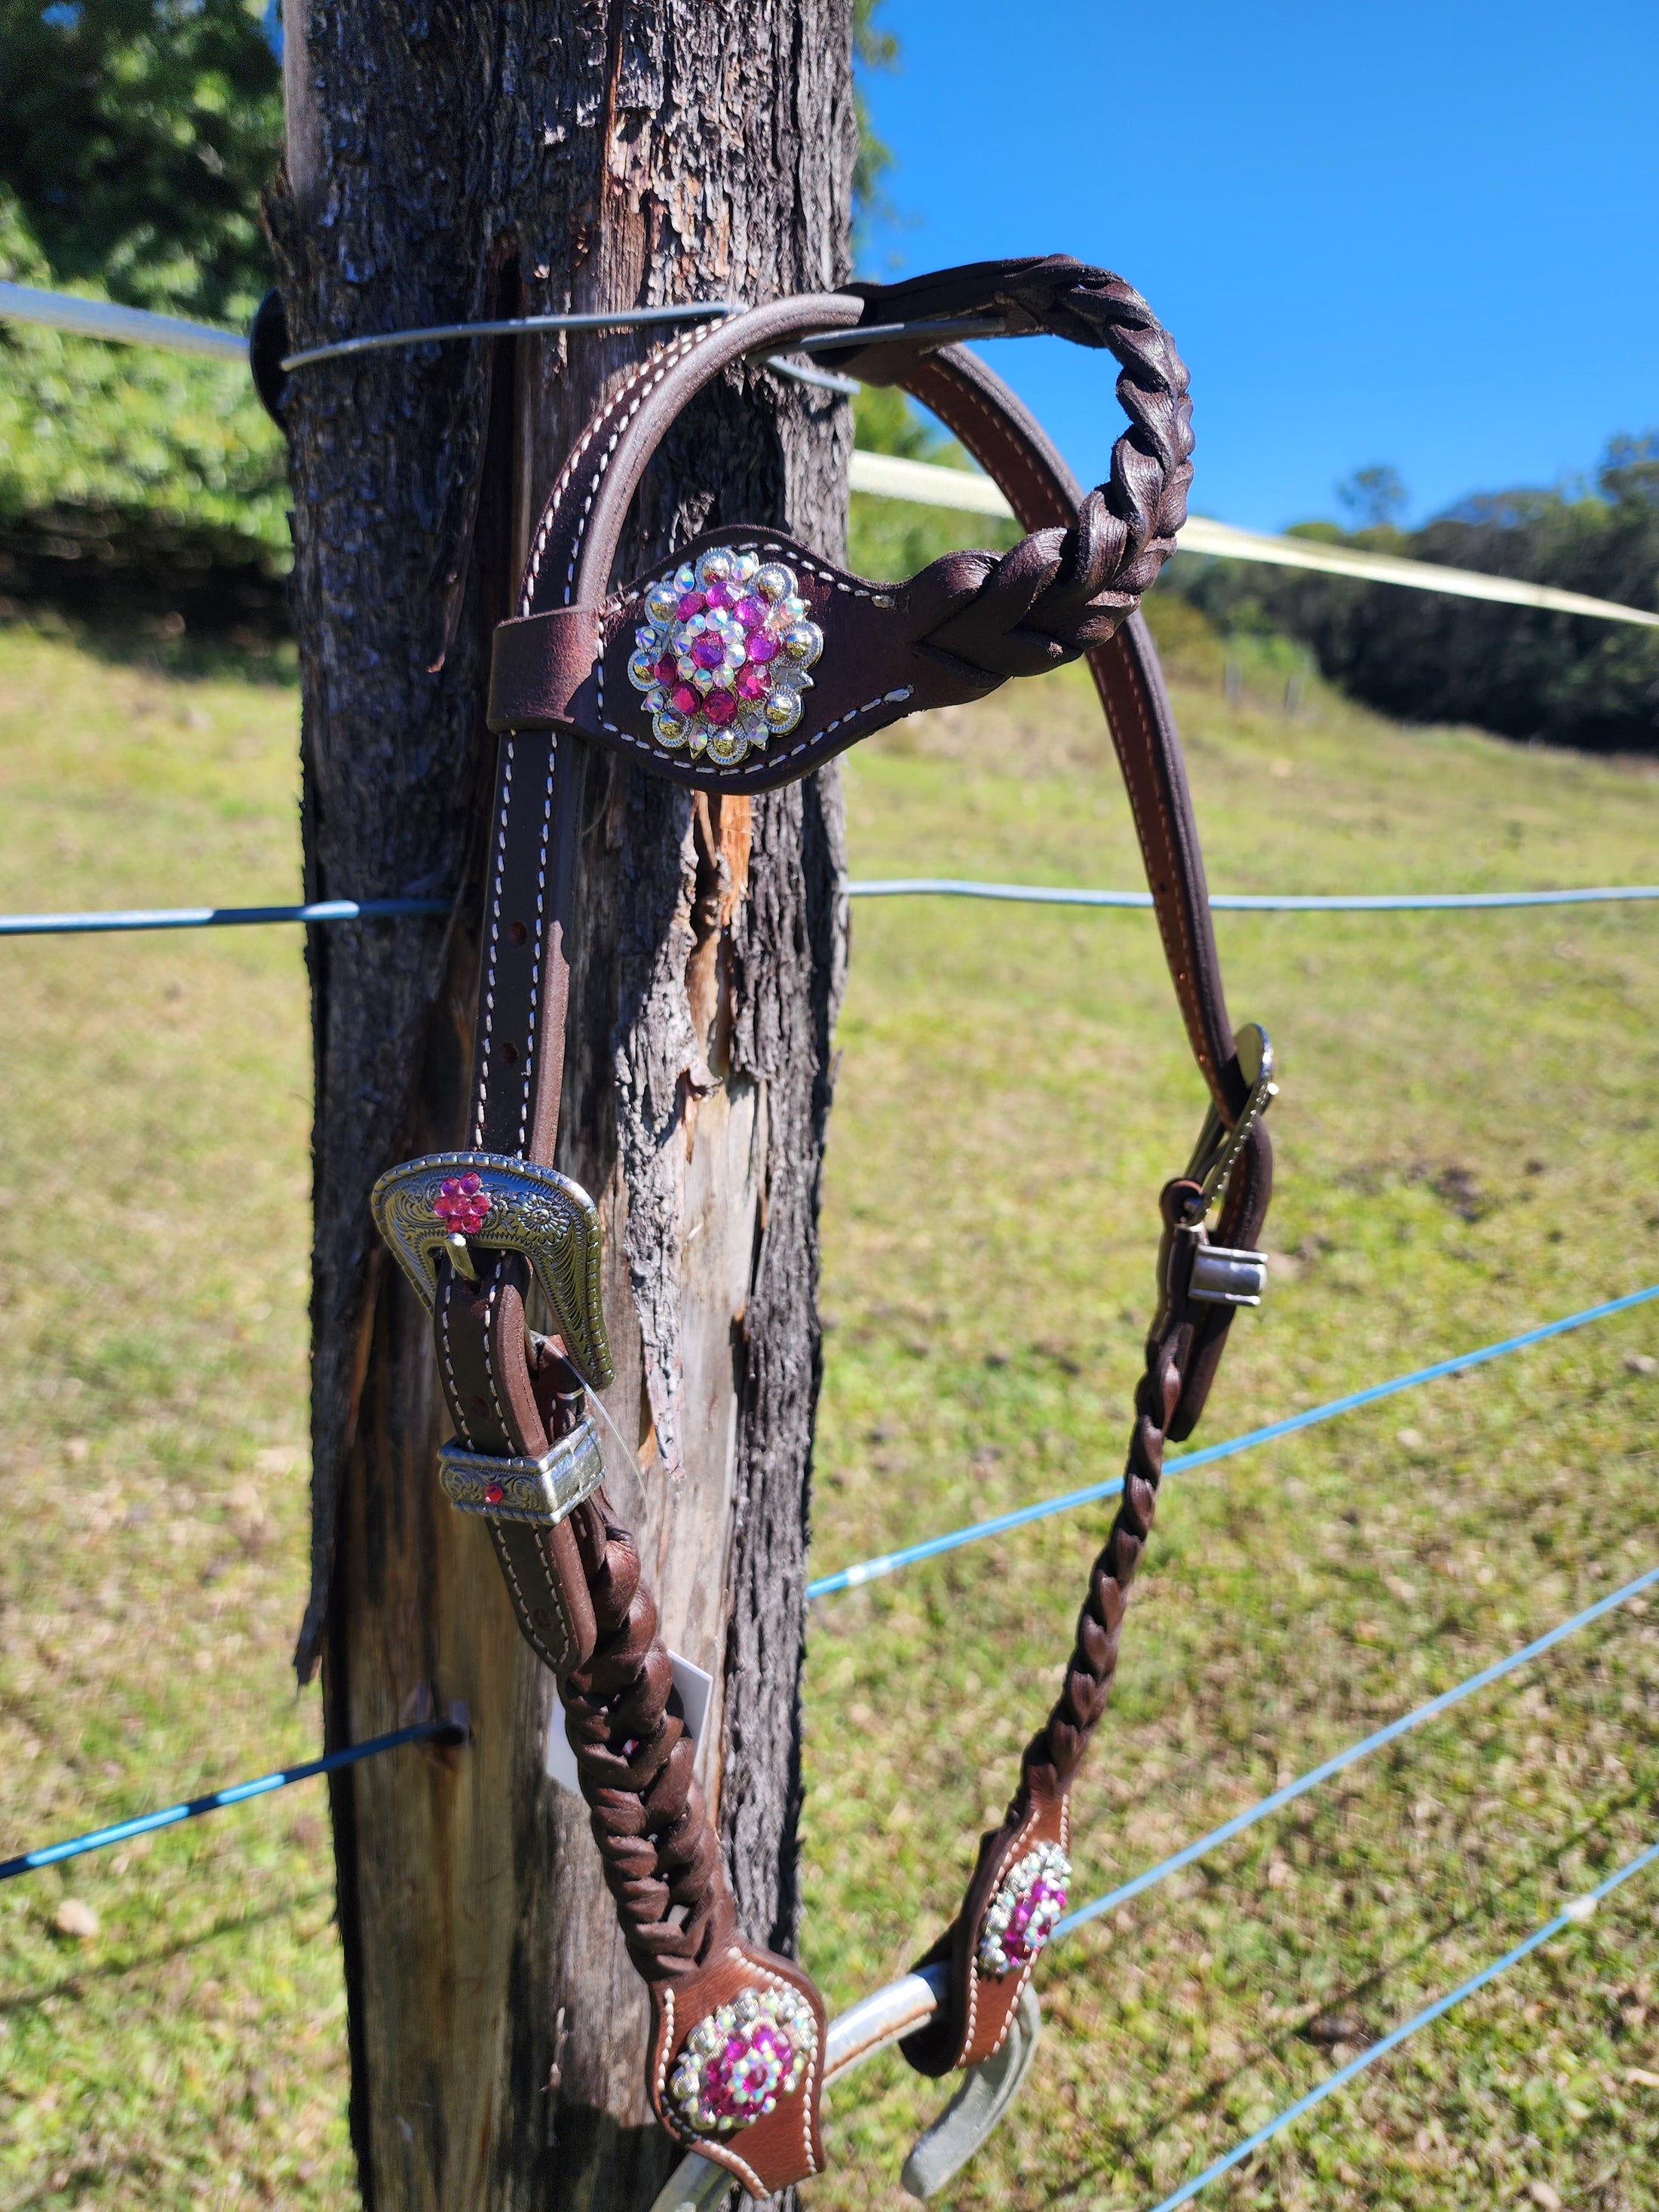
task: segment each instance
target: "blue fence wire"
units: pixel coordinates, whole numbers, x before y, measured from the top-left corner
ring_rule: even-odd
[[[150,909],[0,915],[0,937],[167,930],[280,923],[328,923],[397,916],[445,915],[452,902],[440,899],[386,899],[242,908],[187,907]],[[1305,912],[1370,912],[1553,906],[1659,900],[1659,885],[1521,892],[1330,896],[1212,895],[1209,903],[1217,911]],[[939,896],[1061,906],[1151,910],[1151,893],[920,878],[853,880],[847,887],[850,898]]]
[[[1656,1566],[1505,1657],[1480,1670],[1303,1774],[1133,1879],[1072,1911],[1057,1923],[1053,1934],[1058,1938],[1121,1906],[1204,1857],[1342,1772],[1547,1653],[1559,1644],[1659,1584],[1659,1566]]]
[[[395,898],[368,901],[337,900],[295,904],[230,908],[186,908],[9,915],[0,915],[0,937],[12,937],[202,928],[279,923],[324,924],[416,915],[436,915],[449,913],[452,902],[441,899]]]
[[[1228,2153],[1162,2199],[1152,2212],[1178,2212],[1209,2185],[1243,2164],[1340,2088],[1554,1938],[1589,1920],[1602,1900],[1659,1860],[1659,1843],[1656,1843],[1554,1916],[1517,1944],[1379,2039],[1234,2147]]]
[[[256,1798],[319,1776],[332,1773],[407,1745],[423,1742],[458,1744],[466,1740],[465,1724],[453,1717],[414,1724],[307,1762],[283,1769],[0,1862],[0,1881],[9,1880]]]
[[[1540,907],[1659,899],[1659,885],[1522,891],[1325,895],[1211,894],[1207,902],[1212,910],[1231,912],[1379,912]],[[849,882],[847,890],[850,897],[944,896],[1075,907],[1152,909],[1151,892],[1030,885],[945,878],[908,878]]]
[[[1351,1766],[1542,1656],[1560,1644],[1659,1584],[1659,1566],[1655,1566],[1515,1651],[1356,1742],[1135,1877],[1070,1912],[1055,1925],[1056,1940],[1127,1903],[1281,1810]],[[0,1862],[0,1880],[6,1880],[237,1804],[422,1741],[460,1743],[466,1735],[462,1723],[450,1719],[416,1724],[333,1753]]]
[[[1192,1471],[1445,1376],[1456,1375],[1522,1349],[1659,1298],[1659,1283],[1505,1339],[1402,1375],[1164,1462],[1165,1476]],[[808,1600],[823,1598],[861,1585],[927,1559],[1044,1518],[1119,1495],[1123,1478],[1116,1477],[953,1530],[886,1554],[878,1555],[807,1583]]]

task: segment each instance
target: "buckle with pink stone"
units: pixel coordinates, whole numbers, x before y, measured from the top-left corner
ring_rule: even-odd
[[[468,1279],[477,1279],[470,1246],[525,1255],[554,1314],[568,1357],[586,1383],[603,1388],[614,1376],[600,1298],[601,1227],[592,1201],[580,1186],[551,1169],[525,1159],[480,1152],[456,1152],[425,1156],[387,1171],[374,1185],[370,1201],[375,1224],[429,1313],[436,1303],[441,1258],[447,1257]]]
[[[715,546],[647,587],[629,679],[641,694],[656,744],[670,751],[686,750],[726,767],[741,761],[751,748],[763,751],[769,738],[792,731],[803,715],[802,696],[813,684],[808,672],[823,653],[823,634],[812,620],[793,569],[780,562],[764,562],[753,551]]]
[[[981,1977],[1000,1979],[1030,1965],[1044,1948],[1066,1909],[1072,1869],[1066,1853],[1057,1844],[1044,1843],[1029,1851],[1006,1874],[984,1915],[975,1962]]]
[[[817,2021],[808,2002],[788,1985],[763,1991],[749,1987],[697,2025],[685,2040],[668,2083],[668,2100],[677,2119],[690,2133],[725,2136],[773,2112],[778,2099],[796,2090],[817,2045]]]

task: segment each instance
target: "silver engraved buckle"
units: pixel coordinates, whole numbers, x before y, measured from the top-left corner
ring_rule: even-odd
[[[1219,1247],[1206,1243],[1194,1253],[1188,1296],[1194,1301],[1236,1307],[1258,1307],[1267,1282],[1267,1256],[1261,1251]]]
[[[457,1510],[486,1517],[556,1528],[604,1481],[605,1468],[597,1429],[589,1418],[538,1458],[522,1456],[499,1457],[472,1451],[453,1439],[442,1444],[439,1453],[439,1480],[447,1496]]]
[[[516,1252],[526,1257],[559,1324],[568,1355],[586,1382],[604,1388],[615,1376],[602,1311],[600,1272],[602,1232],[595,1206],[580,1186],[551,1169],[514,1158],[479,1152],[456,1152],[425,1156],[389,1170],[374,1184],[370,1201],[376,1226],[430,1314],[438,1291],[440,1255],[446,1253],[466,1279],[477,1281],[471,1248]]]

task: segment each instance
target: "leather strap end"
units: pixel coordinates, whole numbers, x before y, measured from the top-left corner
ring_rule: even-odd
[[[494,632],[487,723],[493,732],[553,727],[576,720],[576,698],[590,680],[604,646],[604,611],[593,605],[563,607],[504,622]]]
[[[1043,1910],[1062,1911],[1069,1869],[1065,1856],[1068,1832],[1068,1802],[1049,1770],[1028,1772],[1029,1794],[1000,1830],[983,1837],[975,1870],[957,1922],[917,1964],[918,1967],[949,1958],[951,1971],[947,2002],[926,2026],[902,2041],[899,2049],[915,2070],[933,2076],[980,2063],[1001,2048],[1051,1924]]]
[[[751,2197],[763,2199],[824,2170],[820,2111],[829,2027],[823,2001],[808,1976],[793,1962],[739,1938],[714,1951],[704,1966],[652,1986],[653,2024],[647,2087],[653,2110],[674,2138],[734,2174]],[[762,2069],[785,2068],[770,2094],[770,2108],[745,2118],[738,2107]],[[735,2122],[721,2130],[721,2117]]]

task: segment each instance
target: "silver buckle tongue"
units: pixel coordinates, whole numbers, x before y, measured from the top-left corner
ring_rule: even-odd
[[[439,1449],[439,1477],[445,1493],[458,1510],[490,1518],[550,1528],[559,1525],[605,1480],[605,1468],[597,1429],[589,1418],[540,1457],[495,1456],[471,1450],[453,1439]]]
[[[1210,1245],[1203,1226],[1207,1214],[1225,1191],[1229,1177],[1255,1126],[1277,1093],[1273,1046],[1261,1026],[1250,1023],[1235,1032],[1234,1042],[1241,1068],[1249,1088],[1245,1103],[1231,1131],[1212,1103],[1209,1110],[1187,1172],[1187,1180],[1200,1186],[1185,1218],[1177,1224],[1169,1257],[1170,1282],[1174,1287],[1178,1255],[1191,1250],[1191,1267],[1185,1294],[1193,1303],[1258,1307],[1267,1285],[1267,1257],[1259,1251]]]
[[[1257,1024],[1247,1024],[1235,1032],[1234,1042],[1242,1071],[1250,1088],[1244,1105],[1230,1131],[1217,1108],[1211,1106],[1188,1170],[1188,1179],[1201,1185],[1201,1206],[1196,1216],[1200,1221],[1224,1194],[1233,1166],[1255,1125],[1278,1091],[1273,1049],[1267,1031]]]
[[[471,1246],[525,1255],[557,1320],[568,1354],[586,1383],[604,1388],[614,1376],[600,1299],[601,1227],[592,1201],[579,1185],[553,1170],[525,1160],[485,1152],[454,1152],[422,1157],[386,1172],[374,1187],[370,1201],[376,1226],[429,1313],[434,1310],[439,1282],[438,1256],[446,1251],[469,1277]]]

